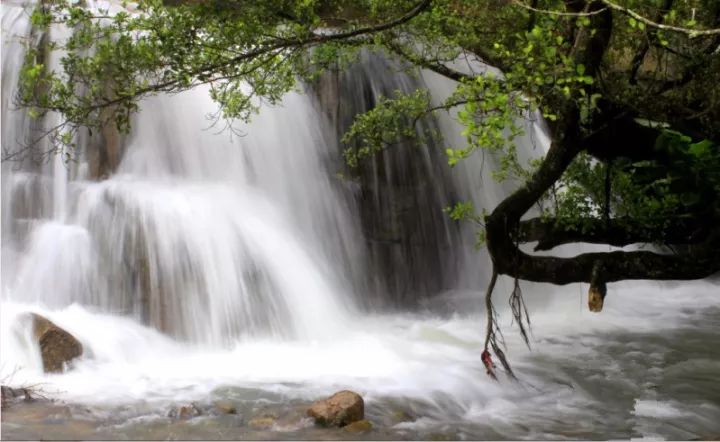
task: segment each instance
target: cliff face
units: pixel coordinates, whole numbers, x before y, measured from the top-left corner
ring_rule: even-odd
[[[370,254],[373,290],[379,297],[395,306],[412,306],[422,299],[452,287],[457,271],[453,250],[460,245],[458,227],[443,213],[443,209],[454,202],[456,192],[450,178],[450,170],[441,148],[431,142],[402,142],[363,161],[357,169],[347,170],[346,177],[354,183],[364,237]],[[397,89],[406,93],[426,86],[420,80],[401,72],[387,60],[373,54],[364,54],[360,62],[341,72],[326,72],[311,88],[317,97],[320,106],[337,133],[338,140],[349,127],[356,115],[372,109],[381,96],[391,97]],[[435,124],[431,121],[418,124]]]

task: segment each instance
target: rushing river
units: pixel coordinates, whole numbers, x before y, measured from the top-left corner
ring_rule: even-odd
[[[720,366],[718,285],[710,280],[682,284],[637,282],[611,284],[603,313],[587,312],[586,286],[522,285],[532,319],[532,350],[525,348],[504,309],[511,284],[501,279],[496,300],[511,362],[520,381],[491,381],[479,360],[484,336],[483,288],[488,276],[487,255],[474,249],[472,226],[456,225],[441,210],[457,200],[471,200],[479,207],[493,207],[514,185],[495,183],[488,177],[493,158],[472,158],[450,171],[438,145],[403,146],[372,160],[357,177],[342,178],[336,173],[344,171],[338,137],[354,114],[367,109],[383,94],[426,86],[437,100],[451,92],[453,83],[426,72],[417,77],[395,72],[383,58],[367,55],[352,70],[288,95],[280,106],[267,107],[238,133],[218,132],[205,117],[217,110],[204,89],[143,100],[131,133],[119,141],[122,159],[116,169],[96,174],[92,153],[99,140],[81,138],[77,161],[65,164],[59,155],[39,164],[27,160],[2,163],[2,306],[0,322],[0,377],[10,386],[34,385],[50,399],[3,410],[2,437],[38,439],[335,439],[529,439],[694,438],[720,435]],[[22,3],[2,2],[2,145],[11,150],[37,131],[38,124],[11,103],[25,42],[36,39]],[[309,402],[345,388],[362,393],[373,429],[361,436],[315,427],[303,414]],[[86,352],[64,374],[43,374],[39,351],[20,315],[29,311],[40,313],[78,338]],[[546,141],[541,122],[530,120],[520,149],[524,158],[540,155]],[[457,125],[449,114],[430,122],[450,145],[463,141]],[[168,417],[169,409],[194,402],[202,415],[186,421]],[[217,403],[232,403],[238,412],[231,415],[213,412]],[[250,422],[268,415],[273,423],[257,429]],[[66,31],[54,28],[48,38],[61,39]]]
[[[301,413],[309,401],[349,387],[365,396],[367,415],[376,428],[361,438],[426,439],[600,439],[655,438],[688,439],[718,435],[720,408],[720,386],[717,381],[720,364],[716,333],[720,320],[714,284],[692,283],[672,288],[643,283],[618,285],[609,298],[603,314],[592,314],[580,305],[580,294],[557,300],[553,305],[532,312],[534,339],[532,352],[525,349],[505,318],[507,343],[520,383],[490,381],[480,363],[482,315],[359,315],[326,339],[283,342],[270,339],[246,340],[223,350],[176,343],[156,331],[121,317],[93,312],[76,305],[58,310],[39,310],[77,336],[94,353],[66,374],[43,376],[30,360],[16,376],[27,383],[41,382],[47,393],[79,408],[11,411],[3,421],[3,437],[56,438],[156,438],[239,439],[348,438],[343,432],[316,429]],[[184,423],[166,417],[171,406],[193,401],[205,408],[218,400],[231,400],[238,408],[238,417],[203,416]],[[6,327],[15,311],[37,310],[39,306],[7,303],[3,304],[3,360],[24,352],[10,344]],[[257,432],[245,425],[252,417],[267,412],[280,419],[272,430]]]

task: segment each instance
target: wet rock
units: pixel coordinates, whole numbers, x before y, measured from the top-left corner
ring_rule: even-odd
[[[274,417],[258,417],[251,419],[248,423],[249,427],[255,430],[269,430],[274,426],[276,421]]]
[[[372,430],[372,424],[367,420],[361,420],[359,421],[353,422],[343,427],[343,431],[351,433],[363,433]]]
[[[215,410],[223,414],[237,414],[237,409],[234,403],[230,401],[221,400],[214,403]]]
[[[38,343],[40,348],[44,371],[48,373],[53,373],[62,372],[68,363],[83,354],[83,346],[75,337],[46,318],[35,313],[31,313],[33,331],[33,335]]]
[[[358,393],[346,390],[337,393],[326,399],[314,402],[307,412],[308,416],[313,417],[316,423],[323,426],[330,426],[343,427],[351,423],[364,419],[364,402],[362,397]]]
[[[405,410],[397,410],[393,412],[392,416],[393,420],[396,423],[407,422],[412,422],[416,421],[416,418]]]
[[[171,409],[168,413],[168,417],[173,419],[186,420],[202,415],[201,410],[193,403],[187,405],[183,405],[177,406]]]
[[[14,388],[4,385],[0,386],[1,398],[1,406],[3,409],[9,406],[13,402],[21,399],[25,401],[29,402],[34,400],[30,390],[26,388]]]

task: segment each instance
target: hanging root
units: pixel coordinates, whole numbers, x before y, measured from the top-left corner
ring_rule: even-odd
[[[529,350],[530,348],[528,330],[531,331],[530,324],[530,319],[520,286],[519,279],[516,278],[514,282],[514,288],[509,299],[510,306],[514,321],[518,324],[521,335]]]
[[[495,327],[495,318],[494,309],[492,303],[492,295],[497,279],[497,271],[493,265],[493,271],[489,285],[486,294],[486,306],[487,320],[486,337],[484,345],[484,350],[481,356],[482,361],[486,368],[486,371],[489,376],[497,381],[497,377],[495,373],[495,367],[488,349],[491,342],[495,342],[495,335],[494,331]]]
[[[496,318],[498,316],[492,304],[492,294],[494,290],[498,275],[496,270],[493,266],[493,272],[486,294],[486,304],[487,320],[486,337],[484,346],[484,350],[481,356],[482,361],[486,369],[488,375],[495,380],[498,380],[495,370],[496,366],[493,362],[488,348],[491,348],[504,368],[511,378],[517,380],[508,362],[504,353],[499,345],[505,346],[504,339]]]
[[[484,350],[481,356],[482,361],[486,368],[486,373],[493,379],[497,381],[497,377],[494,371],[495,370],[495,366],[493,362],[490,354],[488,350]]]

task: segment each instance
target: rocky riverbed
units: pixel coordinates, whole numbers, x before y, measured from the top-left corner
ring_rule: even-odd
[[[366,420],[363,415],[353,415],[352,421],[340,427],[318,424],[307,411],[318,404],[295,400],[281,402],[269,395],[242,389],[227,389],[217,394],[232,398],[165,406],[159,404],[141,403],[119,407],[90,407],[37,397],[30,400],[20,397],[7,402],[2,414],[2,438],[14,440],[67,440],[90,439],[113,440],[135,439],[154,440],[276,440],[311,439],[317,440],[398,439],[413,439],[414,433],[391,427],[395,424],[415,420],[408,411],[398,410],[388,419],[375,415]],[[432,439],[443,440],[454,438],[455,434],[431,434]]]

